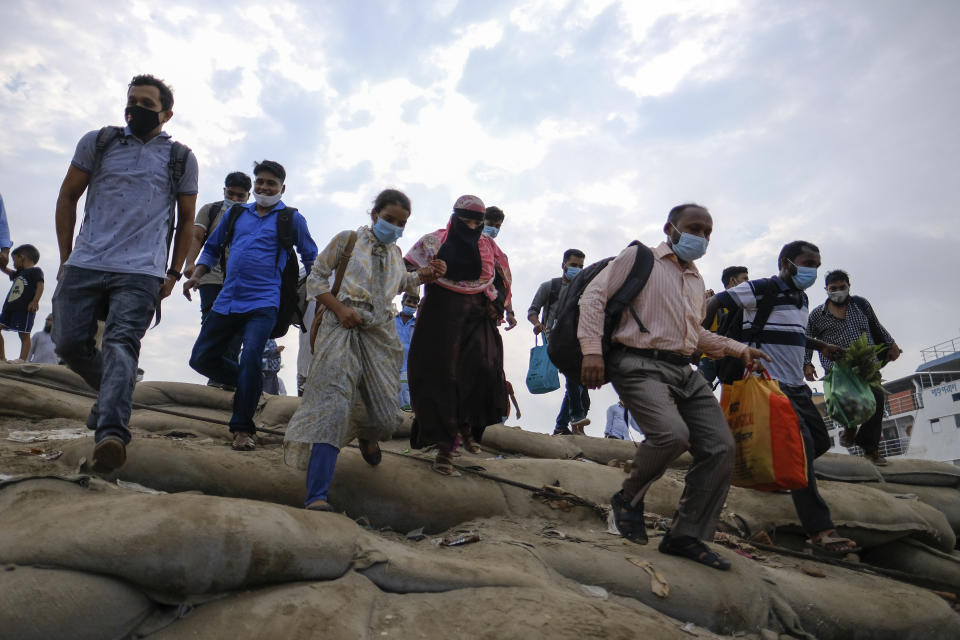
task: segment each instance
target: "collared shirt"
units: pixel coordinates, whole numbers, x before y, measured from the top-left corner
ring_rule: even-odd
[[[2,197],[0,195],[0,249],[8,248],[12,247],[12,240],[10,235],[7,217]]]
[[[264,217],[257,214],[255,202],[245,204],[236,221],[229,251],[224,285],[213,306],[212,310],[220,314],[241,313],[269,307],[279,307],[282,275],[287,259],[287,254],[280,245],[277,234],[277,212],[287,207],[281,200]],[[305,269],[309,272],[317,256],[317,248],[310,234],[304,217],[297,211],[292,220],[294,243]],[[226,237],[225,224],[220,224],[208,238],[198,263],[211,268],[219,262],[221,244]]]
[[[638,425],[627,409],[618,403],[608,407],[606,417],[606,424],[604,435],[623,440],[630,440],[629,429],[632,428],[642,435]]]
[[[765,291],[770,291],[772,282],[777,293],[770,316],[755,340],[759,342],[761,349],[771,357],[772,362],[763,362],[771,377],[786,384],[797,386],[804,384],[802,369],[806,344],[805,333],[809,311],[807,295],[788,284],[777,275],[769,279],[744,282],[717,295],[718,302],[729,308],[743,307],[743,328],[745,332],[751,329],[757,313],[758,302],[764,300]]]
[[[219,201],[205,204],[200,208],[195,217],[194,225],[200,227],[206,232],[208,237],[216,228],[227,210],[224,206],[224,201]],[[213,284],[223,285],[223,274],[218,263],[198,281],[200,285]]]
[[[818,306],[810,313],[806,329],[806,335],[843,348],[847,348],[864,333],[869,344],[876,344],[870,327],[872,320],[880,330],[885,344],[893,343],[893,339],[887,330],[880,324],[872,307],[865,299],[859,298],[864,304],[866,312],[856,303],[851,300],[846,304],[845,318],[839,318],[828,310],[825,303]],[[829,371],[835,363],[820,352],[819,357],[822,367]],[[804,363],[812,363],[812,349],[806,349]]]
[[[401,373],[407,372],[407,363],[410,346],[416,322],[415,317],[411,317],[407,322],[404,322],[402,317],[399,313],[395,319],[395,323],[398,335],[404,351]]]
[[[718,358],[725,355],[740,356],[747,347],[731,339],[713,334],[701,326],[705,313],[705,285],[696,267],[692,262],[682,266],[669,246],[664,242],[653,250],[654,260],[650,277],[641,293],[634,299],[632,306],[648,332],[641,332],[629,309],[625,310],[613,333],[612,341],[632,348],[665,350],[688,354],[699,350],[711,357]],[[602,355],[602,341],[604,310],[607,300],[619,290],[631,272],[637,251],[637,247],[628,247],[594,278],[584,291],[579,301],[580,313],[578,335],[583,355]]]
[[[164,131],[145,143],[131,133],[128,126],[103,152],[99,167],[90,177],[86,198],[84,219],[71,254],[66,264],[77,267],[113,272],[165,277],[169,247],[167,241],[171,220],[174,214],[168,170],[172,140]],[[92,131],[81,137],[72,161],[74,167],[89,174],[93,171],[97,131]],[[184,174],[176,188],[177,195],[192,195],[198,192],[198,164],[193,152],[188,155]]]
[[[34,334],[31,339],[31,346],[27,361],[33,363],[41,363],[58,364],[59,359],[55,352],[55,345],[52,339],[51,333],[45,331],[41,331]]]

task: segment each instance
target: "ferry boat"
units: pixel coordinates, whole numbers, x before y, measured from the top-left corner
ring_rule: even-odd
[[[887,393],[879,454],[889,458],[899,456],[950,463],[960,466],[960,337],[921,350],[921,363],[913,374],[883,383]],[[842,426],[827,417],[826,420],[833,443],[830,452],[863,455],[862,449],[857,446],[846,448],[839,445],[839,437]],[[816,394],[815,400],[821,412],[825,414],[822,394]]]

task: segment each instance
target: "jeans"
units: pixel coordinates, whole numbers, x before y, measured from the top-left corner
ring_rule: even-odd
[[[116,436],[128,444],[131,438],[129,428],[133,391],[136,380],[141,341],[154,315],[163,280],[159,277],[117,273],[65,266],[52,300],[54,316],[53,338],[58,356],[91,387],[99,392],[88,420],[88,426],[94,429],[97,443],[107,436]],[[97,320],[106,317],[101,350],[96,347]]]
[[[221,314],[211,310],[203,324],[190,358],[190,366],[199,373],[212,379],[235,387],[233,411],[229,426],[231,432],[255,433],[253,417],[263,390],[262,355],[265,344],[276,321],[277,307],[266,307],[243,313]],[[231,343],[239,335],[243,348],[239,363],[229,358],[227,353]]]
[[[818,492],[814,466],[814,460],[828,450],[832,445],[827,429],[819,412],[813,403],[810,389],[805,385],[792,386],[780,383],[781,390],[790,400],[798,419],[803,438],[807,462],[807,469],[808,487],[790,491],[798,516],[805,531],[811,534],[833,529],[834,524],[831,518],[829,507]]]
[[[203,284],[198,286],[198,291],[200,298],[201,322],[205,321],[222,288],[222,284]],[[242,335],[237,334],[228,346],[225,352],[224,356],[229,359],[238,362],[241,346]],[[223,381],[210,378],[209,382],[225,384]]]
[[[571,421],[577,421],[583,419],[589,410],[590,406],[590,401],[589,394],[586,388],[566,377],[566,388],[560,411],[556,419],[556,430],[565,429]]]

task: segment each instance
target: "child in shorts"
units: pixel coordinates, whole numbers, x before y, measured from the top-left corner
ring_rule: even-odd
[[[39,260],[39,252],[33,245],[25,244],[14,249],[12,254],[14,270],[5,269],[13,283],[0,312],[0,331],[15,331],[19,334],[21,345],[19,359],[10,361],[14,363],[25,363],[31,347],[31,332],[44,288],[43,272],[36,265]],[[0,335],[0,361],[6,360],[3,339]]]

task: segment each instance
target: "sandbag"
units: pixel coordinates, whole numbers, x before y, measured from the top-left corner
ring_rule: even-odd
[[[188,408],[193,409],[208,409],[220,412],[232,412],[234,393],[219,388],[203,385],[189,383],[149,381],[137,383],[134,389],[133,402],[143,404],[162,406],[179,406],[183,410]]]
[[[45,419],[57,417],[85,421],[93,403],[93,399],[66,392],[49,389],[24,382],[15,381],[0,376],[0,397],[4,398],[0,406],[0,415]]]
[[[897,457],[887,458],[889,465],[877,468],[885,481],[889,482],[916,485],[960,487],[960,467],[948,463],[924,460]]]
[[[0,373],[7,376],[13,376],[70,389],[88,392],[93,391],[80,376],[63,365],[36,363],[10,364],[6,362],[0,361]]]
[[[596,599],[585,602],[566,590],[517,588],[468,588],[450,592],[415,595],[381,592],[367,580],[352,572],[340,579],[329,582],[284,585],[241,594],[201,606],[183,620],[150,638],[173,640],[204,637],[304,639],[318,637],[347,640],[366,637],[435,638],[525,638],[542,637],[577,640],[587,637],[599,637],[626,640],[638,637],[673,639],[689,638],[674,621],[648,609]]]
[[[960,551],[945,552],[911,539],[905,539],[867,551],[863,557],[864,561],[877,566],[910,574],[926,579],[932,580],[951,588],[955,591],[960,590]]]
[[[482,442],[483,446],[509,453],[516,453],[538,458],[562,459],[574,459],[582,454],[582,450],[573,442],[569,436],[553,436],[500,425],[490,425],[484,432]]]
[[[790,602],[800,618],[804,629],[820,640],[950,640],[960,637],[960,618],[943,599],[927,590],[877,576],[847,570],[821,563],[803,563],[800,567],[764,568],[765,576],[780,593]],[[804,565],[811,571],[822,577],[809,576],[803,571]]]
[[[93,573],[9,565],[0,567],[0,592],[3,596],[3,603],[0,607],[0,637],[21,640],[102,640],[106,638],[126,638],[150,613],[154,606],[141,592],[120,581]]]
[[[954,532],[960,535],[960,490],[952,487],[915,485],[883,482],[885,483],[871,483],[867,485],[882,491],[901,497],[914,497],[938,510],[943,513]]]
[[[814,467],[817,478],[828,480],[844,482],[878,482],[883,479],[877,467],[862,457],[850,455],[825,453],[814,461]]]

